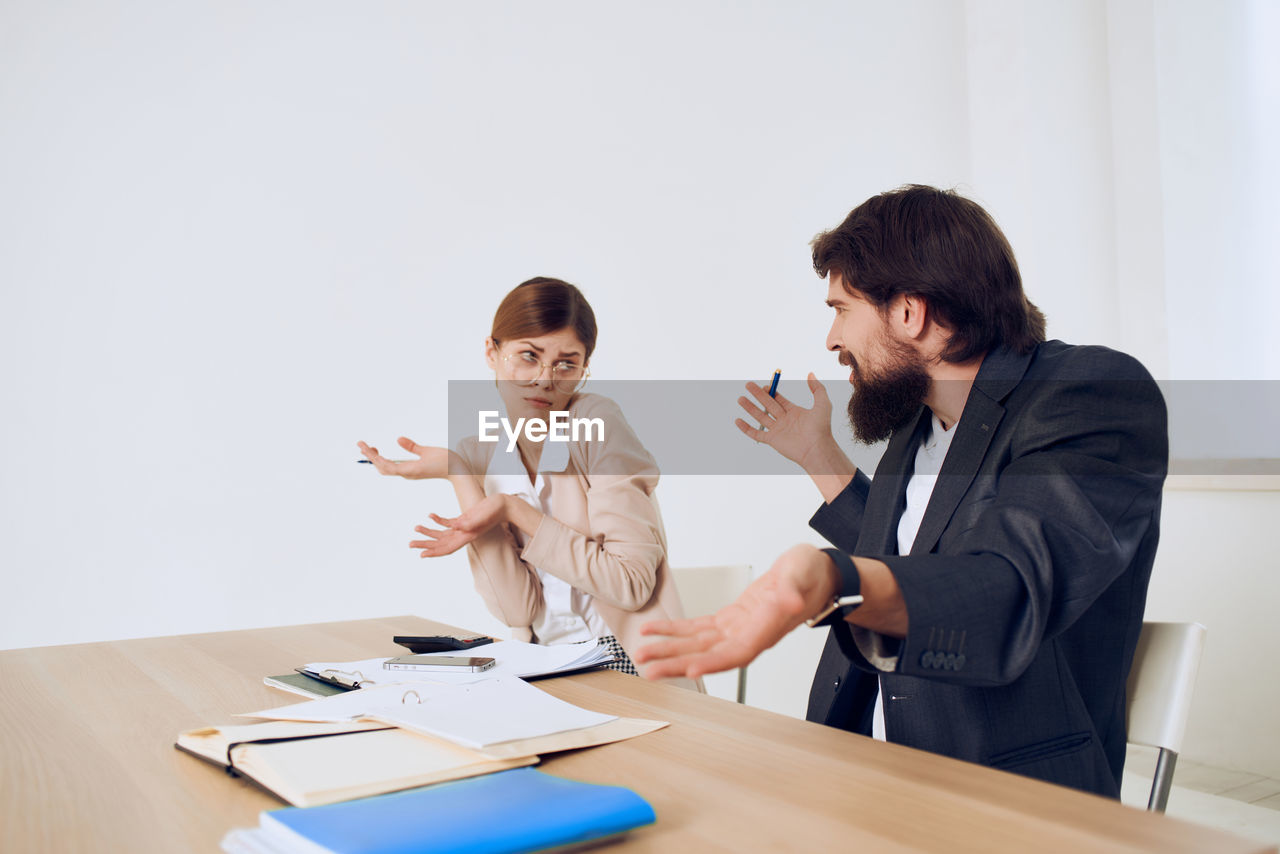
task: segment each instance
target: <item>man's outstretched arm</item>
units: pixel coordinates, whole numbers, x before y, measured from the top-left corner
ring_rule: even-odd
[[[652,621],[641,626],[641,634],[665,636],[638,649],[635,656],[637,664],[647,664],[643,674],[650,679],[684,676],[693,678],[746,665],[807,619],[823,612],[838,590],[839,574],[830,557],[811,545],[798,545],[788,550],[734,602],[712,615],[678,621]],[[863,604],[848,617],[848,621],[892,637],[905,637],[908,628],[907,611],[895,579],[885,563],[871,558],[853,558],[860,579]]]

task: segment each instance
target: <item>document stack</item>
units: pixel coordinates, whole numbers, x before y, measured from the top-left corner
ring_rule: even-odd
[[[485,672],[401,671],[382,668],[386,659],[308,664],[293,675],[309,681],[291,685],[288,677],[269,677],[268,683],[310,698],[302,702],[240,714],[253,722],[197,729],[179,734],[176,747],[257,784],[295,808],[263,812],[259,828],[234,830],[222,845],[230,852],[520,851],[575,844],[623,832],[653,821],[653,809],[632,791],[557,778],[528,768],[543,754],[606,744],[649,733],[668,725],[664,722],[617,717],[578,707],[527,683],[526,678],[573,671],[609,658],[599,646],[545,647],[500,641],[483,649],[499,663]]]

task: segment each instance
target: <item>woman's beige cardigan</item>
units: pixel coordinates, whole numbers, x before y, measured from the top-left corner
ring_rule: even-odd
[[[640,625],[652,619],[682,619],[683,612],[668,563],[665,532],[654,492],[659,478],[656,462],[640,442],[613,401],[595,394],[579,394],[569,402],[570,418],[601,418],[604,423],[604,441],[577,441],[569,444],[569,462],[562,474],[544,473],[551,491],[555,517],[546,515],[522,551],[508,525],[496,526],[467,547],[475,586],[490,611],[513,630],[515,640],[533,641],[531,626],[543,606],[542,587],[534,565],[592,596],[595,609],[630,656],[641,645]],[[459,452],[471,472],[482,478],[499,443],[481,443],[474,436],[460,443]],[[694,688],[690,679],[670,681]],[[499,434],[499,442],[506,446],[507,436]]]

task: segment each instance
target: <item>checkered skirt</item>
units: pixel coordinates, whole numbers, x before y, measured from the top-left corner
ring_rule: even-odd
[[[609,635],[598,639],[599,645],[607,647],[614,657],[614,661],[603,666],[607,668],[631,675],[639,675],[636,667],[615,636]]]

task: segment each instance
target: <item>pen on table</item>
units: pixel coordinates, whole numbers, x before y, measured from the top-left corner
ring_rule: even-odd
[[[781,373],[781,369],[776,369],[772,379],[771,385],[768,393],[771,398],[776,397],[776,395]]]

